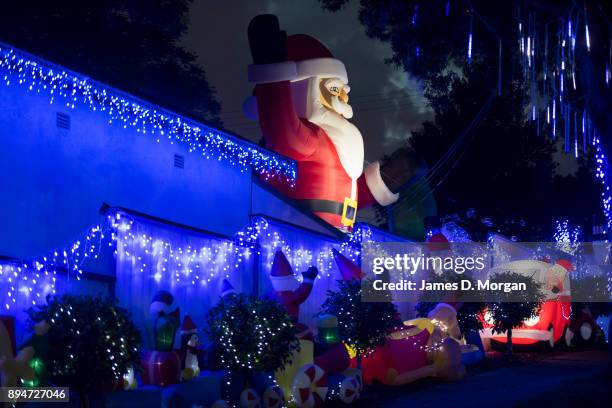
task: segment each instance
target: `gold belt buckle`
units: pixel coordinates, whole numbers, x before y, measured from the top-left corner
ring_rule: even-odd
[[[341,222],[343,226],[349,227],[353,226],[356,218],[357,210],[357,201],[348,197],[346,197],[343,204],[342,217]]]

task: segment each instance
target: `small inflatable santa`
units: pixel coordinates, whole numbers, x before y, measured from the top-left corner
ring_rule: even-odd
[[[267,148],[293,159],[297,162],[298,174],[295,186],[290,186],[277,181],[272,182],[281,192],[332,225],[347,231],[353,226],[358,208],[368,206],[376,202],[382,205],[388,205],[397,201],[399,188],[416,173],[417,161],[414,157],[398,156],[384,164],[375,161],[363,170],[364,148],[362,134],[349,120],[354,114],[348,102],[349,85],[346,68],[321,42],[307,35],[288,35],[280,29],[277,17],[273,15],[259,15],[252,19],[248,29],[250,47],[254,62],[248,69],[249,81],[255,84],[255,97],[244,103],[247,116],[258,118]]]
[[[301,284],[294,275],[293,269],[285,256],[281,251],[276,251],[270,275],[271,282],[274,290],[274,296],[283,306],[291,318],[297,322],[299,315],[300,306],[308,297],[312,290],[314,281],[318,274],[318,270],[314,267],[311,267],[306,271],[302,273],[303,278]]]

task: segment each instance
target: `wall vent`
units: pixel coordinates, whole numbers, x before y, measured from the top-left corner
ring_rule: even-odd
[[[174,167],[182,169],[184,169],[185,161],[185,160],[184,156],[183,156],[176,154],[174,156]]]
[[[61,129],[70,130],[71,126],[71,118],[69,115],[62,113],[58,112],[56,115],[56,126]]]

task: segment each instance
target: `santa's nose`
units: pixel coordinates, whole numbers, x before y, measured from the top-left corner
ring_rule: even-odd
[[[349,98],[348,93],[350,91],[350,87],[348,91],[347,91],[343,88],[340,92],[338,96],[341,101],[345,103],[348,103]]]

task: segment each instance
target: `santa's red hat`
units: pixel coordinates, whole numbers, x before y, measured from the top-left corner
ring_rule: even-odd
[[[185,315],[182,325],[180,329],[180,334],[182,335],[189,334],[193,334],[197,333],[197,328],[193,321],[189,315]]]
[[[360,268],[356,264],[333,248],[332,250],[334,258],[342,277],[344,281],[356,280],[360,280],[362,278],[363,274]]]
[[[564,259],[560,259],[556,261],[556,265],[558,265],[565,269],[567,272],[575,270],[573,264],[569,261]]]
[[[435,233],[428,238],[426,244],[428,251],[447,251],[451,249],[450,243],[446,236],[441,233]]]
[[[287,37],[287,53],[288,61],[269,64],[254,64],[249,66],[248,71],[248,77],[250,82],[255,83],[266,83],[284,81],[297,81],[312,77],[331,78],[338,78],[346,84],[348,81],[347,71],[343,63],[339,60],[334,58],[332,54],[326,46],[316,39],[310,36],[302,34],[292,35]]]
[[[248,77],[250,82],[256,84],[285,81],[297,82],[310,78],[337,78],[346,84],[348,80],[346,68],[340,60],[334,58],[328,48],[315,38],[302,34],[287,36],[287,51],[288,61],[269,64],[253,64],[248,67]],[[243,111],[248,118],[255,120],[258,115],[256,98],[252,95],[243,102]],[[309,94],[303,89],[294,89],[294,93],[303,94]]]
[[[280,250],[275,253],[275,255],[270,275],[270,277],[274,291],[292,291],[296,289],[298,285],[298,281],[294,275],[292,268],[284,254]]]

